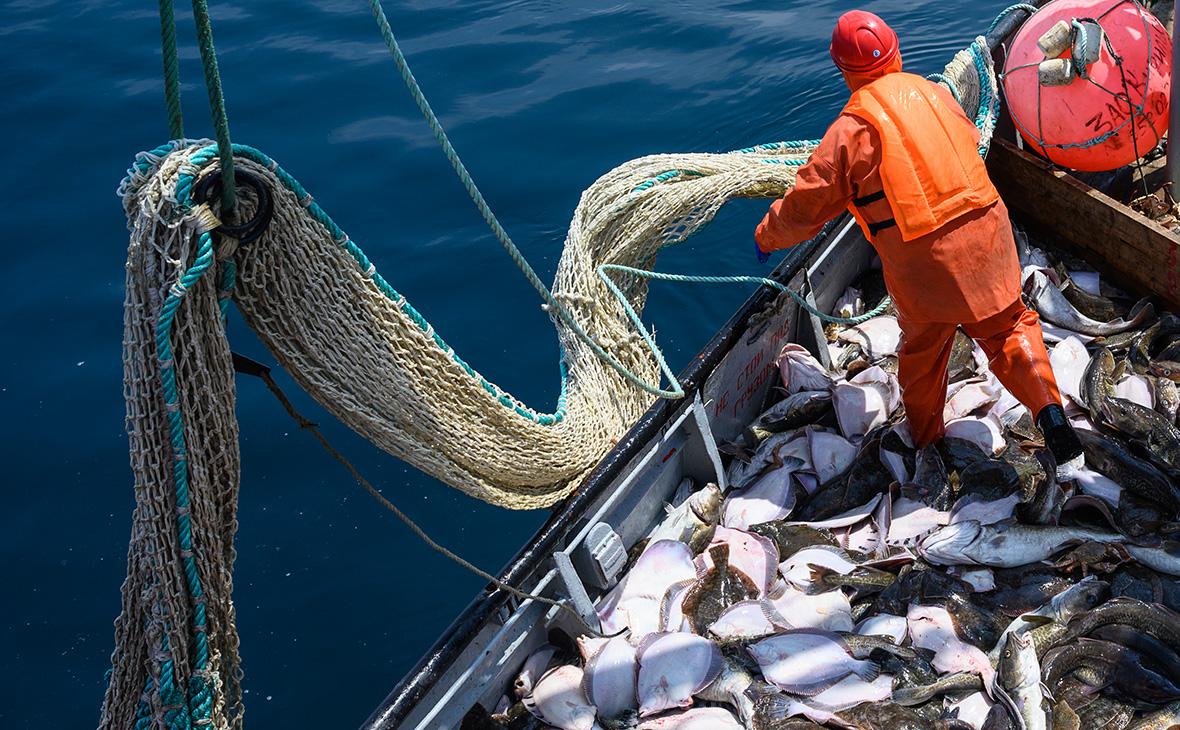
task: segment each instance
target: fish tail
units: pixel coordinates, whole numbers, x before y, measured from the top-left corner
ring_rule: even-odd
[[[879,664],[870,660],[862,660],[857,662],[854,671],[857,676],[866,682],[873,682],[880,676],[881,668]]]

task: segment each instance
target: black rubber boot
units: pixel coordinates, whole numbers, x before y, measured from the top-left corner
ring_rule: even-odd
[[[1072,426],[1068,421],[1061,406],[1055,404],[1044,407],[1037,416],[1037,424],[1044,436],[1046,444],[1059,466],[1071,461],[1083,453],[1083,447]]]

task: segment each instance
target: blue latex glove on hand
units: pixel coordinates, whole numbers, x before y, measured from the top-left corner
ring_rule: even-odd
[[[755,240],[755,250],[758,261],[761,264],[766,264],[770,258],[770,254],[762,251]]]

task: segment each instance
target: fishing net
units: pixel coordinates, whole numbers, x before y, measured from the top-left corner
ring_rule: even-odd
[[[120,190],[131,232],[127,264],[124,351],[125,395],[136,500],[121,614],[117,621],[113,668],[100,724],[105,728],[241,727],[243,710],[232,589],[239,463],[233,364],[223,314],[230,297],[281,366],[328,411],[376,445],[454,487],[487,502],[514,509],[546,507],[567,495],[653,401],[653,396],[606,362],[560,317],[552,316],[561,350],[562,394],[553,413],[536,412],[488,381],[459,357],[293,178],[265,155],[249,147],[234,146],[237,168],[258,179],[273,200],[273,217],[261,237],[245,245],[209,232],[218,226],[216,206],[197,202],[193,186],[216,171],[215,148],[209,140],[181,140],[138,156]],[[618,364],[649,384],[660,376],[657,360],[629,320],[627,308],[641,314],[647,294],[646,279],[624,272],[613,275],[625,301],[613,298],[597,274],[599,265],[614,264],[650,269],[660,248],[679,243],[710,221],[726,201],[742,197],[768,198],[783,195],[816,143],[782,142],[720,154],[653,155],[625,163],[604,175],[583,193],[573,216],[552,289],[555,298]],[[995,81],[982,37],[943,73],[971,114],[983,108],[992,122]],[[261,199],[245,188],[238,217],[251,218]]]

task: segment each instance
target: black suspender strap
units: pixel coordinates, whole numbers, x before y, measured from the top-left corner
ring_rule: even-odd
[[[859,208],[863,206],[880,200],[885,199],[886,195],[883,189],[874,193],[853,199],[852,203],[855,207]],[[897,225],[895,219],[891,218],[875,223],[867,223],[870,236],[874,236],[880,231]]]
[[[852,199],[853,205],[859,207],[884,199],[886,196],[883,189],[874,193],[864,196]]]

